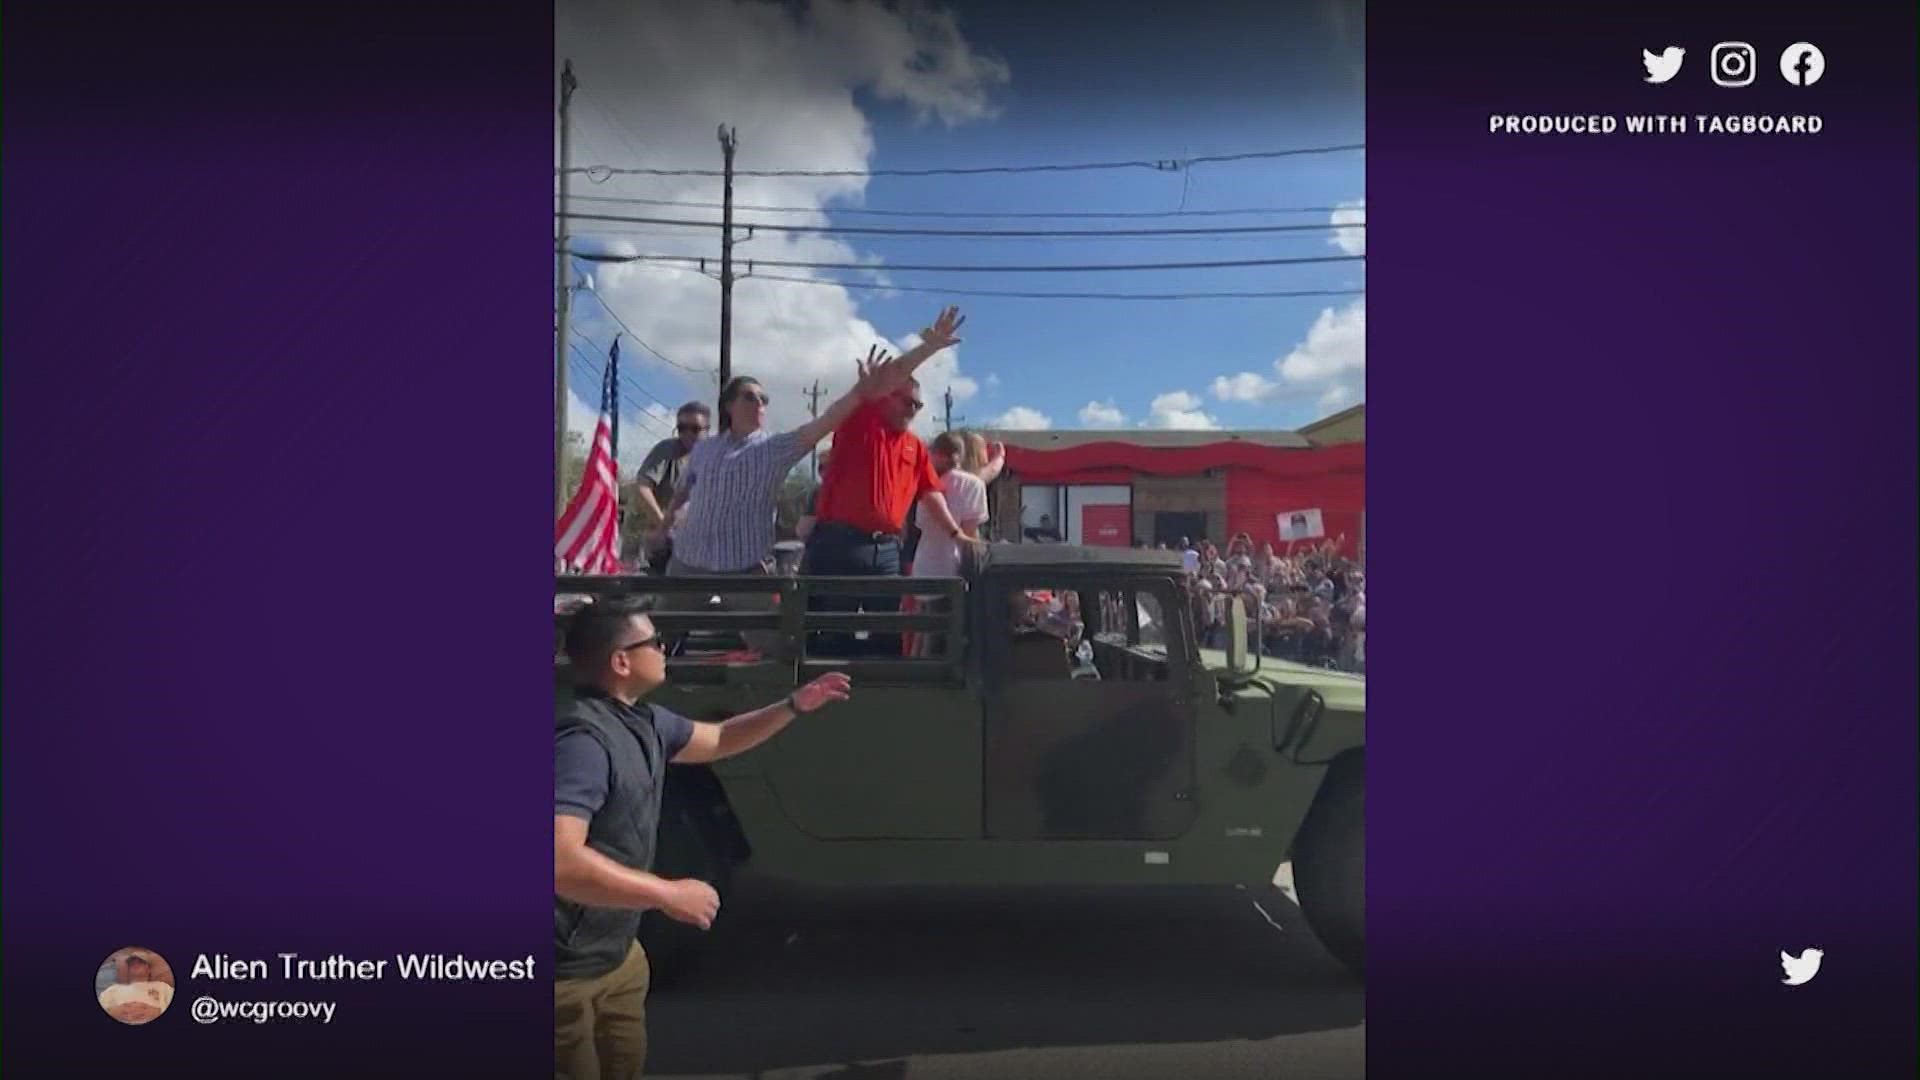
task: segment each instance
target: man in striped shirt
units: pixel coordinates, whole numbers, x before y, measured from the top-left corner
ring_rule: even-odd
[[[896,359],[875,348],[861,365],[859,382],[811,422],[791,432],[775,434],[764,429],[770,398],[757,380],[744,376],[733,379],[721,392],[718,434],[695,444],[669,516],[686,506],[686,521],[676,532],[668,576],[769,576],[779,489],[786,475],[818,442],[848,419],[862,403],[890,398],[911,382],[914,371],[940,350],[958,341],[952,336],[960,321],[956,309],[949,309],[923,334],[920,345]],[[765,611],[773,606],[774,585],[770,580],[749,594],[725,599],[730,608]],[[778,632],[758,631],[747,634],[748,647],[765,655],[778,649]],[[705,609],[706,597],[674,596],[663,608],[675,610]],[[952,526],[944,497],[928,511]]]

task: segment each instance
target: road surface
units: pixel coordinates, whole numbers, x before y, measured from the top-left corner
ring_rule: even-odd
[[[649,1077],[750,1077],[756,1080],[942,1080],[984,1077],[1048,1080],[1052,1077],[1337,1080],[1365,1075],[1362,984],[1324,953],[1288,897],[1290,879],[1284,866],[1273,890],[881,890],[847,894],[744,879],[733,889],[706,955],[675,982],[656,987],[649,1004]]]

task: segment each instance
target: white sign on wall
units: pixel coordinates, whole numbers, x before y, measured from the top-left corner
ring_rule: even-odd
[[[1292,541],[1321,538],[1326,536],[1321,512],[1318,508],[1284,512],[1277,516],[1280,537],[1284,541]]]

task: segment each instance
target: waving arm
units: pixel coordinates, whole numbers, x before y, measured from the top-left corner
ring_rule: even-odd
[[[905,385],[919,367],[939,351],[959,343],[957,332],[964,321],[957,308],[949,307],[943,311],[931,327],[923,330],[920,344],[899,357],[891,357],[877,346],[871,348],[865,361],[855,361],[860,378],[854,387],[835,401],[826,411],[796,431],[804,446],[811,447],[840,426],[862,402],[877,400],[895,392]]]

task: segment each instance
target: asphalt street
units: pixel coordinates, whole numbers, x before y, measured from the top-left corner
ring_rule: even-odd
[[[751,1077],[757,1080],[922,1080],[991,1077],[1049,1080],[1053,1077],[1331,1080],[1364,1076],[1363,986],[1320,948],[1289,897],[1287,867],[1271,889],[1031,890],[869,890],[847,893],[752,880],[737,881],[700,962],[651,994],[649,1077]]]

